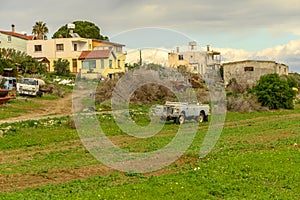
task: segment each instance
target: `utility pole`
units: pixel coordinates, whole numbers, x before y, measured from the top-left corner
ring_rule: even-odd
[[[139,62],[140,66],[142,66],[142,51],[140,49],[139,52],[140,57]]]

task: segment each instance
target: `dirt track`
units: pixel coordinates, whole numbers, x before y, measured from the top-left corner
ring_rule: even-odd
[[[60,98],[56,100],[47,100],[33,99],[33,101],[37,103],[43,105],[39,107],[35,107],[28,109],[28,113],[22,114],[21,116],[17,117],[0,120],[0,124],[6,123],[10,123],[27,120],[36,120],[46,118],[51,118],[64,116],[71,115],[72,111],[72,93],[68,93],[64,98]]]

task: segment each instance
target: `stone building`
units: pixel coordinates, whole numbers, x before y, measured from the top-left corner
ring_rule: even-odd
[[[225,85],[228,85],[229,81],[234,78],[240,84],[242,84],[246,86],[251,86],[255,85],[260,78],[262,76],[267,74],[276,73],[280,75],[288,75],[288,66],[283,64],[277,63],[275,61],[253,60],[245,60],[243,61],[239,61],[233,62],[223,63],[223,76]]]

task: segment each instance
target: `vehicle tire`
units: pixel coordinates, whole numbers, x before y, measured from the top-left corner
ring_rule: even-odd
[[[205,121],[205,114],[202,112],[201,112],[197,119],[197,121],[201,123]]]
[[[163,117],[160,117],[160,120],[163,121],[168,121],[167,118]]]
[[[42,97],[43,96],[43,92],[39,91],[38,90],[37,95],[38,97]]]
[[[204,122],[208,122],[208,115],[205,115],[204,120]]]
[[[176,123],[181,125],[182,124],[185,122],[185,116],[186,115],[182,114],[176,119]]]

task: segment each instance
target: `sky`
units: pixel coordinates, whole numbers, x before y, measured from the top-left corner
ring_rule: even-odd
[[[194,39],[202,48],[209,44],[213,49],[221,52],[224,61],[231,61],[247,59],[270,59],[289,65],[291,71],[300,72],[300,0],[245,0],[241,1],[233,0],[195,0],[175,1],[168,0],[162,1],[154,0],[150,1],[142,0],[112,0],[108,1],[100,0],[78,1],[45,0],[41,1],[31,0],[22,1],[16,0],[2,1],[0,11],[0,30],[11,30],[11,24],[15,24],[17,32],[26,32],[30,34],[36,21],[42,21],[46,23],[50,31],[48,37],[52,36],[61,26],[74,21],[91,21],[101,28],[101,34],[108,36],[110,40],[120,42],[131,48],[153,47],[160,48],[171,48],[185,44]]]

